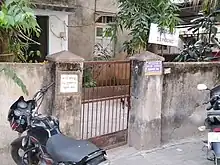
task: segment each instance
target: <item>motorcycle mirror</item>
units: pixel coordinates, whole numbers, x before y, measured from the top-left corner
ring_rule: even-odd
[[[204,84],[198,84],[197,87],[198,90],[208,90],[208,87]]]
[[[206,130],[206,126],[201,126],[199,128],[198,126],[198,130],[201,132],[204,132]]]

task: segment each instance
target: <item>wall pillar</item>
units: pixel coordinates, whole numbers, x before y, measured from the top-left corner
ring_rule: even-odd
[[[47,59],[51,68],[51,74],[47,76],[53,77],[51,79],[55,81],[55,84],[52,90],[52,101],[53,99],[52,112],[51,110],[52,115],[58,117],[60,124],[61,131],[65,134],[74,138],[79,139],[81,138],[81,125],[80,121],[81,107],[82,81],[83,67],[83,63],[84,59],[68,51],[63,51],[58,53],[47,56]]]
[[[128,141],[129,145],[137,149],[142,150],[148,149],[159,146],[161,143],[161,114],[162,94],[163,74],[162,61],[164,61],[164,58],[160,56],[153,53],[147,51],[137,55],[131,57],[132,63],[132,78],[131,85],[132,89],[131,90],[131,107],[129,119],[129,128]]]

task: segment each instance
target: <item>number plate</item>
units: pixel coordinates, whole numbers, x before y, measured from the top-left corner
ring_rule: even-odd
[[[220,132],[209,132],[208,135],[208,140],[209,144],[211,142],[220,142]]]

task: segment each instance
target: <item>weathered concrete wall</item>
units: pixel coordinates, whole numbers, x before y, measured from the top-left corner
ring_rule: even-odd
[[[1,131],[0,142],[0,156],[3,152],[7,153],[10,143],[17,137],[17,133],[12,131],[7,120],[7,117],[8,111],[11,105],[17,100],[19,96],[23,95],[27,99],[31,98],[36,91],[40,89],[43,84],[47,84],[48,83],[48,79],[49,69],[47,65],[41,64],[8,64],[0,63],[0,67],[1,69],[4,65],[10,68],[15,70],[18,77],[21,78],[25,85],[26,85],[29,92],[29,96],[25,96],[21,90],[11,79],[6,77],[1,71],[0,76],[0,85],[1,83],[0,90],[0,103],[1,107],[0,114],[0,127]],[[46,101],[50,100],[47,97],[46,99],[42,106],[41,107],[41,112],[46,112],[48,107],[52,105]]]
[[[205,106],[201,104],[208,99],[209,93],[208,91],[197,91],[197,84],[204,83],[211,88],[216,85],[220,83],[220,73],[219,66],[220,68],[220,63],[165,63],[164,66],[166,68],[171,68],[171,73],[164,75],[163,87],[162,116],[162,142],[165,143],[171,140],[184,138],[190,136],[199,134],[197,127],[203,125],[206,114]]]
[[[34,3],[43,4],[41,3],[49,5],[63,6],[74,7],[75,3],[76,0],[33,0]]]
[[[86,59],[90,58],[93,53],[93,47],[95,44],[95,25],[94,21],[95,1],[93,0],[87,0],[89,1],[81,0],[77,0],[76,4],[77,6],[76,11],[72,14],[69,15],[69,29],[68,27],[69,35],[69,50],[74,53]]]
[[[162,67],[162,62],[164,58],[153,53],[147,51],[133,57],[132,58],[132,65],[133,71],[132,69],[131,88],[131,107],[129,119],[129,123],[128,144],[133,147],[140,150],[144,150],[156,147],[161,144],[161,119],[162,87],[163,82]],[[147,66],[150,61],[156,62],[160,61],[160,71],[157,75],[147,72]]]
[[[84,58],[85,59],[91,59],[93,54],[95,42],[95,11],[102,12],[116,13],[118,9],[117,4],[117,0],[95,0],[86,0],[88,1],[82,0],[76,0],[76,7],[77,7],[74,13],[69,15],[69,26],[68,30],[69,34],[69,46],[68,46],[70,51]],[[124,42],[128,39],[128,33],[130,32],[123,32],[125,33],[120,33],[118,37],[118,42],[116,46],[116,54],[123,53],[121,50],[122,47]]]
[[[118,6],[117,0],[96,0],[96,11],[103,11],[105,12],[116,13],[118,9],[117,5]]]

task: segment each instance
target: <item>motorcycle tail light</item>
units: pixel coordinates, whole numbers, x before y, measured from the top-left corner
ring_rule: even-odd
[[[214,128],[213,131],[216,132],[220,132],[220,128]]]

